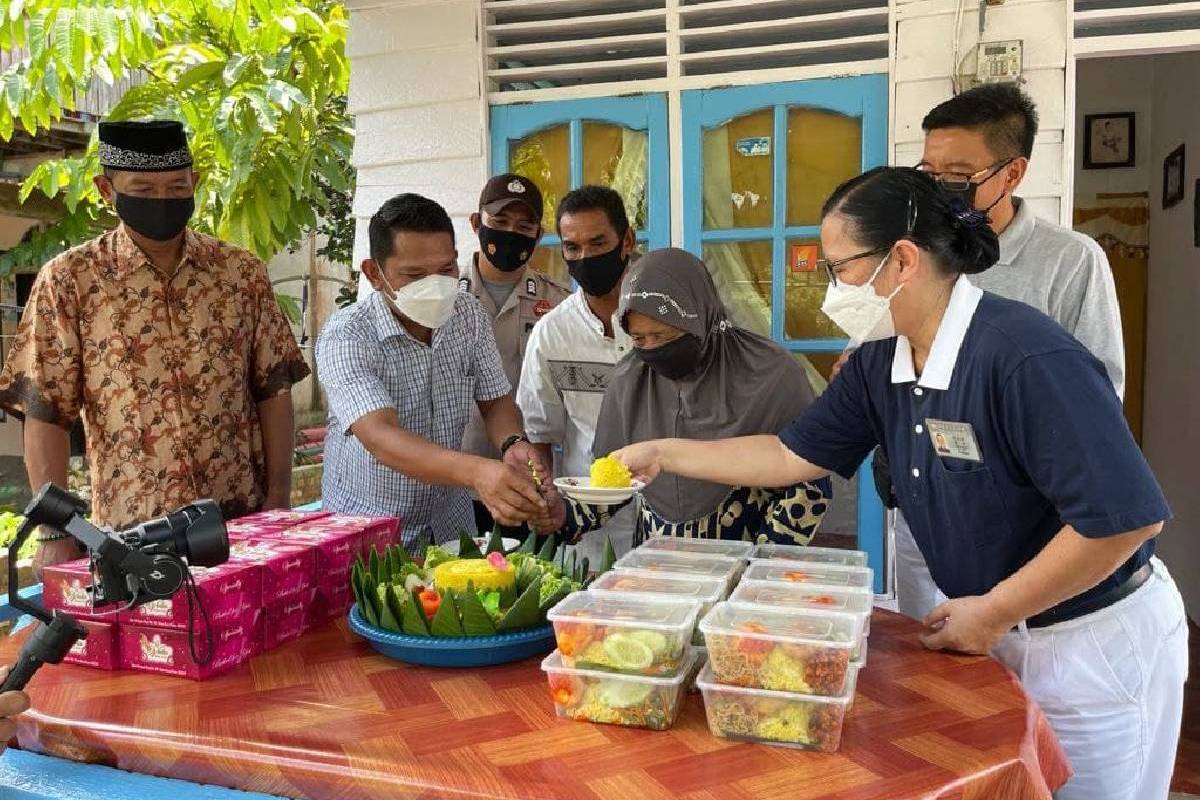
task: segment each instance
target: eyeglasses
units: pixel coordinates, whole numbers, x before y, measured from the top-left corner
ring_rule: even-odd
[[[928,164],[919,164],[916,169],[930,176],[945,189],[951,191],[964,192],[969,190],[972,185],[980,185],[988,181],[1016,159],[1010,157],[990,166],[970,174],[955,172],[937,172],[931,169]]]
[[[823,268],[831,285],[838,285],[835,270],[843,265],[856,260],[888,252],[894,247],[895,243],[833,261],[823,258],[817,259],[817,266]],[[918,210],[914,195],[910,192],[907,200],[905,236],[900,238],[911,238],[914,232],[917,220]]]
[[[835,270],[843,265],[863,258],[888,252],[893,245],[883,247],[877,248],[840,259],[832,261],[823,258],[817,259],[817,265],[824,270],[831,285],[837,285],[838,282]]]

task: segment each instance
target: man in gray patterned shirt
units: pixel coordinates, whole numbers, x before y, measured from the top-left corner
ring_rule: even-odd
[[[361,269],[376,291],[332,316],[317,342],[318,374],[328,396],[329,424],[323,481],[325,509],[342,513],[400,516],[403,541],[410,548],[425,530],[439,543],[456,536],[459,529],[475,530],[469,488],[474,490],[499,522],[514,526],[528,521],[544,528],[547,507],[532,479],[530,466],[546,475],[538,451],[529,444],[500,359],[489,319],[473,296],[459,291],[453,224],[440,205],[419,195],[406,194],[390,199],[370,221],[370,256]],[[460,452],[472,404],[479,408],[489,436],[503,454],[503,462]]]

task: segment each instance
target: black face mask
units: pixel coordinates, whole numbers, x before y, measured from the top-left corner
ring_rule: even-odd
[[[525,266],[533,254],[537,239],[514,231],[506,231],[494,229],[481,225],[479,231],[481,250],[489,262],[497,269],[503,272],[514,272]]]
[[[564,259],[568,267],[569,274],[580,286],[586,294],[595,297],[601,297],[610,293],[618,283],[629,260],[621,255],[622,245],[618,244],[616,248],[606,253],[579,259]]]
[[[664,377],[674,380],[679,380],[695,374],[701,365],[702,354],[702,341],[696,336],[689,333],[685,334],[654,349],[635,348],[636,355],[653,370]]]
[[[119,217],[130,229],[147,238],[157,241],[169,241],[182,233],[195,210],[195,201],[193,197],[181,198],[152,198],[133,196],[116,193],[116,210]]]
[[[968,209],[976,209],[986,215],[1002,200],[1006,193],[1002,193],[994,202],[984,209],[977,209],[976,202],[977,191],[980,185],[995,178],[1011,161],[1010,159],[996,167],[992,173],[979,182],[968,182],[966,189],[948,188],[943,182],[938,181],[938,187],[948,200],[961,202]]]

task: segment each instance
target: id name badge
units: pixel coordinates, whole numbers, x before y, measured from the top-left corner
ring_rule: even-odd
[[[925,423],[935,452],[939,457],[953,458],[982,463],[982,457],[972,425],[968,423],[944,421],[926,418]]]

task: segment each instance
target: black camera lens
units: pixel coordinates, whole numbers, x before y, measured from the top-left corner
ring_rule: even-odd
[[[192,508],[199,508],[201,514],[191,521],[190,527],[176,537],[183,540],[184,547],[183,554],[189,565],[195,566],[214,567],[226,562],[229,557],[229,541],[222,513],[215,502],[210,500],[197,503]]]
[[[218,505],[212,500],[200,500],[165,516],[145,523],[137,528],[123,533],[122,537],[129,544],[143,548],[152,547],[184,558],[190,566],[214,567],[226,562],[229,555],[229,543],[222,513]]]

